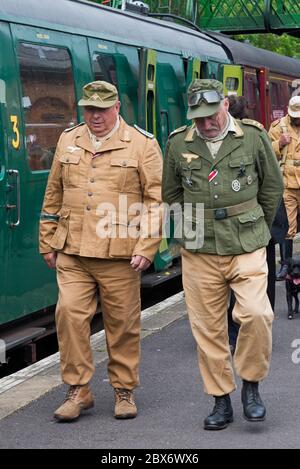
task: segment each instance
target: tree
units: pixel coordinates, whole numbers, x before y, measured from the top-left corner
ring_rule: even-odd
[[[300,59],[300,39],[284,34],[280,36],[274,34],[264,33],[266,34],[237,35],[232,37],[235,39],[242,42],[246,42],[251,44],[256,47],[268,50],[279,53],[279,54],[295,58]]]

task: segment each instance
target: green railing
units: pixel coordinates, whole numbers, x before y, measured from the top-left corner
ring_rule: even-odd
[[[300,36],[300,0],[147,0],[144,1],[149,5],[151,13],[171,14],[183,17],[193,22],[202,29],[208,29],[231,33],[270,32],[280,33],[285,32]],[[98,3],[103,4],[120,9],[125,2],[121,0],[93,0]]]
[[[296,0],[201,0],[197,2],[199,6],[198,10],[197,23],[202,29],[209,29],[232,33],[253,32],[263,32],[267,31],[278,32],[292,32],[297,33],[300,26],[300,2]]]

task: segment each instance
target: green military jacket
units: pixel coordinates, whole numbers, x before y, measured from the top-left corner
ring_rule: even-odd
[[[190,127],[184,126],[172,133],[168,142],[164,164],[163,179],[163,201],[170,205],[174,204],[182,208],[192,205],[192,210],[183,210],[183,226],[181,230],[175,230],[176,236],[184,247],[190,251],[224,255],[236,255],[254,251],[267,245],[270,239],[270,228],[283,193],[283,183],[278,163],[267,134],[262,125],[249,119],[235,122],[235,132],[228,132],[214,160],[204,140],[198,136],[194,125]],[[203,229],[203,243],[192,244],[193,236],[189,227],[193,233],[198,226],[198,234]],[[205,204],[202,214],[196,211],[196,203]],[[188,229],[183,229],[186,222]]]

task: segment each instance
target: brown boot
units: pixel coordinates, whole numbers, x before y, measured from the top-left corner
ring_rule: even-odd
[[[137,414],[137,408],[134,399],[133,392],[129,390],[122,388],[115,388],[115,412],[114,416],[118,419],[124,419],[135,418]]]
[[[90,408],[94,406],[93,396],[89,388],[87,383],[87,385],[72,385],[69,389],[65,400],[63,404],[55,411],[54,416],[58,421],[72,421],[77,419],[81,415],[81,410],[85,410]]]

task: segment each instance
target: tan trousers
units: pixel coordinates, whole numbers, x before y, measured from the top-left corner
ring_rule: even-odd
[[[283,197],[284,197],[284,201],[286,208],[289,225],[288,233],[286,239],[293,239],[298,231],[297,226],[297,217],[300,210],[300,189],[285,189]]]
[[[61,357],[61,369],[63,381],[70,385],[83,385],[88,383],[94,373],[94,369],[90,344],[90,323],[96,311],[98,298],[97,292],[99,286],[102,311],[109,359],[108,370],[111,386],[133,390],[139,383],[140,339],[140,274],[134,271],[127,260],[105,260],[58,253],[57,262],[57,277],[59,289],[59,298],[56,311],[57,332]]]
[[[272,330],[273,313],[266,293],[267,279],[266,249],[262,248],[254,252],[235,256],[222,256],[188,252],[182,248],[183,276],[183,282],[188,313],[193,335],[197,343],[199,367],[204,383],[204,391],[208,394],[219,396],[232,392],[236,388],[233,371],[228,338],[227,310],[230,286],[235,293],[236,301],[233,311],[233,319],[241,325],[234,357],[235,367],[238,374],[242,379],[255,382],[262,380],[268,374],[272,343],[271,328]]]

